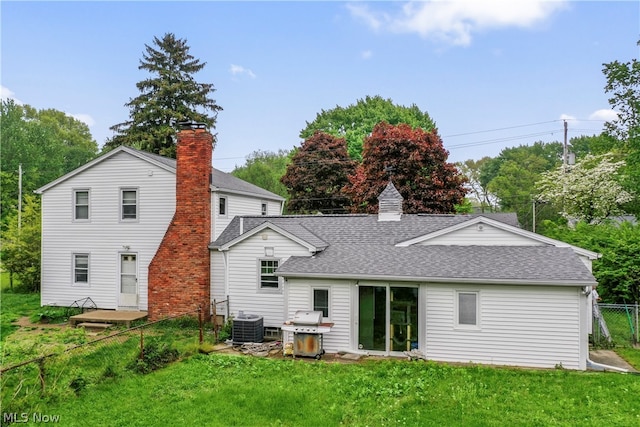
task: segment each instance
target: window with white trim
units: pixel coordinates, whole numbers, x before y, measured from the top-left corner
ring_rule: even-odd
[[[261,214],[264,216],[268,215],[268,204],[264,202],[262,202],[261,205]]]
[[[260,259],[260,266],[259,289],[279,289],[279,280],[275,273],[277,269],[279,264],[279,260],[275,259]]]
[[[227,198],[225,197],[220,196],[219,198],[218,209],[218,215],[222,217],[226,216],[227,214]]]
[[[138,219],[138,193],[137,189],[127,188],[121,190],[121,220],[126,221],[132,221]]]
[[[82,253],[73,254],[73,283],[76,285],[89,285],[89,254]]]
[[[479,304],[479,293],[476,291],[456,291],[457,309],[456,325],[460,327],[468,327],[475,328],[479,326],[478,310]]]
[[[323,318],[329,318],[329,289],[323,288],[313,288],[312,292],[313,292],[312,298],[313,304],[313,311],[322,311],[323,315]]]
[[[74,221],[89,221],[89,189],[77,189],[73,191],[74,208],[73,217]]]

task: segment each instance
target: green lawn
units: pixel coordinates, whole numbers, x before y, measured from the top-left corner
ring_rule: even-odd
[[[5,342],[3,341],[19,327],[11,323],[24,316],[29,316],[39,309],[40,305],[40,293],[25,293],[11,292],[9,288],[9,274],[3,271],[0,275],[0,284],[1,288],[0,297],[0,342]],[[14,282],[14,290],[18,291],[19,285]]]
[[[102,383],[82,392],[79,397],[38,408],[42,413],[59,415],[64,426],[151,426],[158,425],[187,426],[198,425],[221,426],[284,426],[479,425],[493,426],[514,425],[574,425],[589,426],[637,425],[640,421],[640,377],[625,374],[547,370],[504,369],[487,367],[459,367],[401,360],[368,361],[356,364],[329,363],[312,361],[268,359],[215,354],[196,356],[146,376],[136,375]]]

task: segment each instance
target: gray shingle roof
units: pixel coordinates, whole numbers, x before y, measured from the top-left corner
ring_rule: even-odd
[[[175,173],[176,169],[176,160],[126,146],[120,146],[115,149],[94,159],[86,164],[34,191],[39,194],[75,175],[121,152],[125,152],[156,164]],[[220,191],[255,196],[268,200],[284,201],[283,197],[240,179],[232,175],[213,168],[212,177],[212,185],[218,188]]]
[[[228,173],[213,168],[212,177],[212,185],[224,192],[225,191],[250,195],[256,195],[271,200],[283,201],[285,199],[280,196],[255,185],[240,179]],[[131,149],[140,155],[165,165],[175,170],[176,168],[176,160],[140,150]]]
[[[292,257],[282,264],[276,274],[287,277],[303,276],[308,277],[340,277],[358,279],[371,278],[395,280],[468,281],[498,282],[561,283],[576,285],[595,284],[595,279],[576,255],[571,248],[550,246],[428,246],[392,247],[385,245],[372,245],[365,247],[352,244],[336,244],[312,257]]]
[[[377,215],[319,215],[297,216],[243,216],[243,234],[267,221],[280,227],[286,229],[293,226],[300,226],[321,241],[331,245],[340,243],[365,245],[382,244],[393,245],[417,237],[447,228],[451,226],[465,222],[479,215],[404,215],[401,221],[380,222]],[[234,218],[230,225],[226,228],[213,245],[222,246],[240,235],[239,218]],[[486,217],[511,225],[517,225],[517,219],[515,214],[494,214]],[[300,235],[303,240],[307,239]]]
[[[517,226],[516,214],[450,215],[419,215],[403,215],[401,221],[378,221],[378,215],[324,215],[302,216],[250,216],[242,218],[242,235],[267,222],[285,230],[319,249],[314,257],[291,257],[279,267],[277,274],[287,277],[337,277],[359,279],[369,278],[401,280],[419,280],[511,283],[547,283],[579,285],[595,284],[594,277],[571,247],[558,247],[551,244],[532,246],[474,246],[414,245],[396,248],[396,244],[455,226],[481,216],[513,226]],[[219,248],[240,237],[240,219],[236,217],[211,246]]]

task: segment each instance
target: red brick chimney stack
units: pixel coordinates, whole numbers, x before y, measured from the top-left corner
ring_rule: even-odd
[[[176,210],[173,218],[157,251],[149,266],[148,303],[149,320],[155,320],[196,310],[201,306],[204,318],[210,318],[210,253],[208,248],[211,238],[211,197],[210,188],[212,165],[213,136],[202,125],[189,123],[178,133],[176,175]]]

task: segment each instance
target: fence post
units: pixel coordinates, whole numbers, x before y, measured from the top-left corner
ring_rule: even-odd
[[[202,340],[203,342],[202,335],[202,306],[198,306],[198,328],[200,331],[200,345],[202,345]]]
[[[203,321],[202,310],[202,306],[199,306],[198,309],[199,329],[199,344],[202,345],[203,343]]]
[[[139,359],[143,359],[144,357],[144,342],[143,329],[145,328],[140,328],[140,354]]]
[[[45,374],[44,357],[43,357],[39,359],[38,360],[39,377],[41,388],[41,392],[44,393],[45,389]]]
[[[635,342],[636,344],[640,343],[640,333],[639,328],[640,324],[639,320],[640,316],[639,317],[640,307],[637,300],[635,304],[636,330],[636,337]]]

